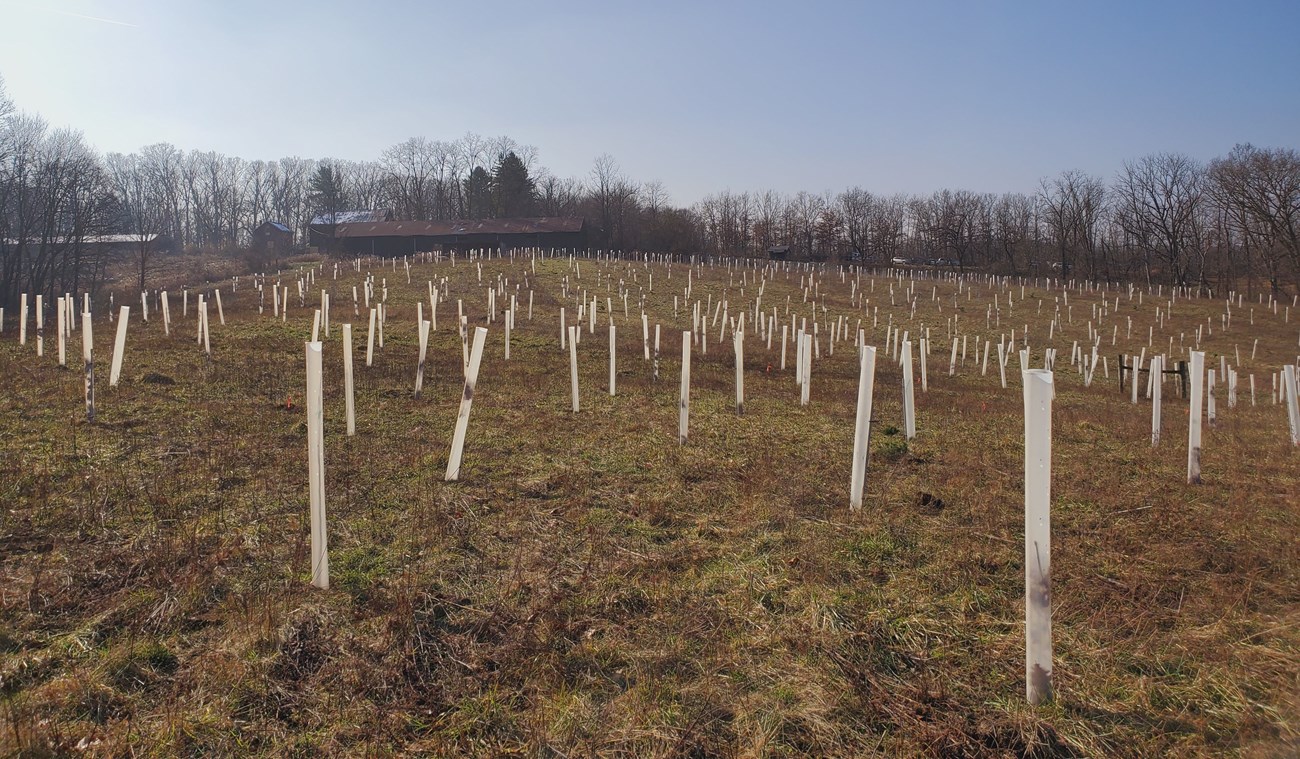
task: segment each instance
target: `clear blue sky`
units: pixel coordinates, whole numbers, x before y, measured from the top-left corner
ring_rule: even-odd
[[[372,159],[386,147],[414,135],[447,140],[471,131],[490,136],[505,134],[539,148],[541,163],[562,176],[586,176],[596,155],[609,152],[633,180],[662,180],[675,203],[686,205],[715,190],[837,191],[855,184],[876,192],[926,192],[945,187],[997,192],[1033,190],[1041,178],[1074,168],[1111,178],[1123,160],[1158,151],[1180,151],[1202,160],[1226,153],[1237,142],[1300,148],[1300,3],[1106,2],[585,3],[407,2],[196,2],[147,0],[0,0],[0,72],[19,108],[40,113],[56,126],[76,127],[102,151],[131,151],[154,141],[266,160],[288,155]]]

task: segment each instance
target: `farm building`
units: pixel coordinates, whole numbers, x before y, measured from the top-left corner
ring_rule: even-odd
[[[347,254],[400,255],[417,251],[525,247],[537,247],[551,249],[578,249],[586,246],[584,219],[575,217],[526,218],[443,221],[394,221],[338,224],[335,233],[338,250]]]
[[[126,234],[93,235],[85,237],[83,241],[86,245],[90,246],[98,253],[111,256],[136,254],[143,250],[150,253],[157,252],[169,252],[175,248],[170,237],[156,233],[134,233]]]
[[[785,260],[789,257],[790,251],[790,246],[786,245],[775,245],[768,248],[769,259],[774,260]]]
[[[391,209],[374,209],[372,210],[354,210],[326,212],[313,217],[308,226],[309,245],[323,249],[334,249],[336,231],[339,226],[361,223],[371,223],[390,222],[394,218]]]
[[[293,246],[293,233],[287,225],[277,221],[265,221],[251,231],[251,249],[259,251],[287,253]]]

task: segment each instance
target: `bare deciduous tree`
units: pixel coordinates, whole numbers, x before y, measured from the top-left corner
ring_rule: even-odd
[[[1151,155],[1125,163],[1115,182],[1117,221],[1147,259],[1149,279],[1155,259],[1160,261],[1169,280],[1177,284],[1187,284],[1194,257],[1201,253],[1197,217],[1204,190],[1204,169],[1186,155],[1165,153]]]
[[[1062,275],[1069,275],[1079,259],[1083,260],[1095,278],[1102,269],[1098,241],[1098,225],[1103,215],[1106,191],[1104,180],[1072,169],[1051,180],[1045,180],[1040,184],[1039,194],[1049,238],[1058,255],[1057,264]]]
[[[1258,254],[1265,264],[1272,289],[1278,291],[1286,269],[1293,282],[1300,288],[1300,154],[1293,149],[1260,149],[1248,144],[1235,146],[1228,156],[1211,162],[1208,169],[1208,191],[1223,210],[1227,221],[1238,234],[1248,267],[1254,254]]]

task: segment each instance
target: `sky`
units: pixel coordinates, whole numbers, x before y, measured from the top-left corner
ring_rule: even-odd
[[[1224,155],[1237,143],[1300,149],[1300,0],[1285,2],[996,2],[616,2],[349,2],[142,0],[0,0],[0,74],[15,105],[61,127],[77,128],[102,152],[130,152],[159,141],[259,160],[292,156],[375,160],[385,148],[414,136],[450,140],[471,132],[537,146],[540,164],[560,176],[588,177],[595,157],[608,152],[631,180],[662,182],[675,205],[689,205],[718,190],[836,192],[855,185],[877,193],[927,193],[943,188],[995,192],[1033,192],[1041,180],[1074,168],[1109,179],[1129,160],[1155,152],[1181,152],[1201,161]]]

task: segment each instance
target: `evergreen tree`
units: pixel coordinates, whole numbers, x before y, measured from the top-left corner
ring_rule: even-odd
[[[323,162],[318,167],[316,172],[312,176],[309,183],[309,199],[315,213],[319,215],[334,214],[346,208],[348,201],[345,193],[343,173],[331,164]]]
[[[492,178],[485,169],[480,166],[473,169],[465,181],[466,219],[492,218]]]
[[[500,160],[495,168],[492,180],[492,197],[495,216],[500,218],[529,217],[535,213],[536,188],[525,164],[514,152],[510,151]]]

